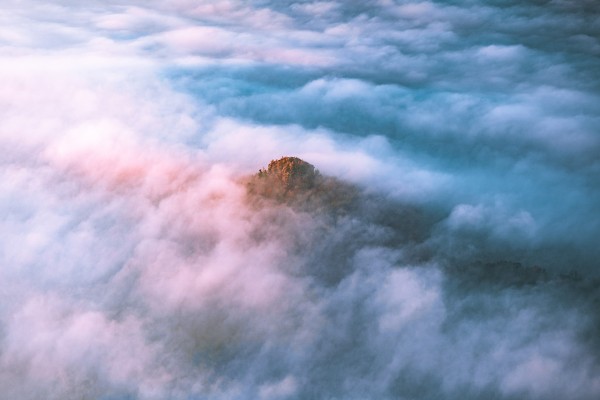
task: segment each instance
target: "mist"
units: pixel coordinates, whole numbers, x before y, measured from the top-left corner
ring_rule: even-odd
[[[590,399],[600,396],[600,251],[596,242],[600,234],[600,28],[597,2],[342,1],[67,1],[7,0],[0,12],[0,399]],[[317,167],[326,189],[279,200],[251,188],[259,169],[284,156],[296,156]]]

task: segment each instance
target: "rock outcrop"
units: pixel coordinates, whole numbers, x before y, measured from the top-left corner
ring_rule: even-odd
[[[296,157],[284,157],[280,159],[271,161],[266,169],[260,169],[257,175],[260,179],[267,179],[275,186],[272,186],[286,193],[306,191],[312,189],[317,183],[320,174],[313,165]]]
[[[259,170],[257,174],[253,175],[250,179],[247,186],[249,195],[254,199],[260,199],[274,201],[278,203],[284,203],[295,208],[300,208],[306,211],[333,211],[337,213],[344,212],[351,206],[358,192],[354,186],[342,182],[334,178],[322,175],[313,165],[297,157],[283,157],[277,160],[272,160],[267,168]]]

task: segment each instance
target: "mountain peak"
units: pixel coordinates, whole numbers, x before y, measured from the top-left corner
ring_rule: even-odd
[[[308,211],[334,211],[338,213],[345,213],[354,202],[358,194],[358,189],[352,185],[340,181],[332,177],[321,175],[315,166],[297,157],[286,156],[270,162],[267,168],[262,168],[248,180],[248,193],[255,199],[269,199]]]
[[[305,190],[314,187],[319,176],[319,173],[313,165],[297,157],[290,157],[286,156],[276,160],[272,160],[269,164],[266,170],[260,169],[257,175],[260,178],[266,178],[275,181],[284,191]]]

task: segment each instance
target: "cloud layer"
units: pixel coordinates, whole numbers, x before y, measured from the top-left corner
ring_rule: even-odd
[[[324,399],[596,399],[600,393],[599,236],[600,232],[600,136],[599,10],[594,1],[509,2],[269,1],[57,1],[50,5],[31,0],[4,2],[0,20],[0,399]],[[283,154],[299,156],[357,191],[357,204],[348,212],[336,213],[248,198],[246,178]]]

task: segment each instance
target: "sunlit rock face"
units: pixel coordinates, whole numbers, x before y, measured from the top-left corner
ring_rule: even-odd
[[[270,162],[266,171],[261,169],[259,172],[259,177],[271,177],[275,180],[279,181],[281,186],[287,191],[300,190],[305,190],[313,188],[317,182],[319,173],[313,165],[296,157],[284,157],[278,160],[274,160]]]
[[[272,201],[286,204],[296,209],[307,211],[330,212],[336,214],[345,214],[355,205],[359,191],[358,188],[334,178],[322,175],[312,164],[296,157],[283,157],[277,160],[272,160],[266,169],[260,169],[258,173],[251,177],[247,185],[249,196],[252,202]]]

